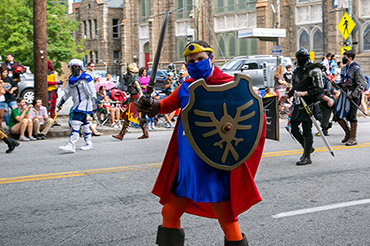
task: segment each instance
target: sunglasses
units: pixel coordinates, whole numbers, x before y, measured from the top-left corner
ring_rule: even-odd
[[[94,66],[89,66],[92,67],[96,67]]]

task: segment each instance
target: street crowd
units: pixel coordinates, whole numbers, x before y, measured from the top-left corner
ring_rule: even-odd
[[[1,64],[0,94],[0,130],[4,130],[1,134],[7,130],[3,125],[8,126],[8,131],[12,136],[19,136],[19,141],[33,141],[46,139],[47,134],[51,127],[60,125],[59,121],[54,121],[58,96],[58,86],[52,61],[48,61],[48,108],[42,106],[43,101],[36,97],[32,105],[26,105],[25,99],[17,98],[17,84],[20,80],[20,74],[26,71],[25,67],[14,61],[14,56],[9,53],[6,57],[6,62]],[[347,122],[343,118],[338,118],[336,113],[340,107],[336,110],[335,106],[339,104],[340,96],[348,83],[349,70],[350,66],[358,68],[353,76],[355,82],[361,89],[361,93],[357,93],[352,99],[356,101],[363,112],[367,112],[370,98],[370,78],[363,75],[360,65],[354,62],[355,54],[351,51],[345,63],[337,60],[336,54],[327,53],[321,60],[323,78],[322,79],[324,88],[317,105],[321,114],[316,118],[320,121],[323,135],[328,136],[333,121],[337,121],[346,134],[342,142],[348,145],[356,144],[356,135],[357,121],[356,116],[351,114]],[[126,73],[121,77],[120,81],[114,81],[109,71],[103,79],[94,72],[96,64],[89,62],[86,66],[85,71],[92,76],[96,93],[96,103],[97,109],[94,114],[87,118],[91,122],[95,116],[98,125],[109,124],[109,127],[127,130],[123,125],[125,121],[123,112],[127,108],[130,95],[128,80],[128,76],[132,75],[137,84],[139,97],[146,93],[146,89],[149,82],[148,68],[142,67],[138,69],[135,62],[129,65]],[[290,120],[293,112],[294,95],[291,91],[293,87],[293,78],[294,70],[298,66],[297,62],[283,66],[277,65],[273,78],[275,83],[274,88],[266,88],[262,90],[258,88],[254,88],[256,92],[264,98],[277,96],[278,98],[280,116],[287,116],[289,121],[286,129],[291,130],[291,124]],[[150,98],[162,99],[170,95],[184,81],[190,77],[184,63],[178,71],[174,64],[169,64],[167,72],[168,76],[161,91],[153,90]],[[155,130],[159,125],[159,119],[163,118],[165,128],[173,128],[175,119],[179,114],[179,109],[170,113],[158,115],[146,119],[142,138],[148,138],[147,130]],[[94,125],[90,123],[90,129],[93,136],[101,135]],[[137,117],[128,121],[132,127],[140,127]],[[8,149],[10,153],[19,143],[14,140]],[[125,132],[122,132],[117,139],[122,139]],[[316,136],[321,135],[317,131]]]

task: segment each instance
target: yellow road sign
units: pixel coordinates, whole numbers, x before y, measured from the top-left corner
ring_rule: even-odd
[[[310,59],[313,63],[315,59],[315,52],[313,51],[309,51]]]
[[[341,47],[341,55],[345,54],[343,53],[349,50],[351,50],[351,46],[343,46],[345,47]]]
[[[350,17],[346,11],[341,20],[337,26],[337,28],[340,32],[345,40],[347,40],[348,36],[350,35],[356,24],[355,23]]]

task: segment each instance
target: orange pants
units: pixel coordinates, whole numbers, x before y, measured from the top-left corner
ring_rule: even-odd
[[[212,207],[214,212],[225,235],[227,241],[238,241],[243,239],[238,222],[234,220],[234,216],[232,212],[230,201],[226,201],[224,202],[212,203]],[[180,221],[181,216],[192,201],[189,198],[179,197],[172,195],[168,202],[165,203],[162,209],[163,222],[162,226],[168,228],[174,228],[179,229],[181,228]]]

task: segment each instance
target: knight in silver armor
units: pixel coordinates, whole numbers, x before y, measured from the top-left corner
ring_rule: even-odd
[[[93,110],[96,110],[96,91],[94,86],[93,77],[87,73],[83,73],[83,61],[76,59],[72,59],[68,65],[72,73],[69,78],[69,80],[64,90],[64,95],[58,104],[58,109],[61,109],[64,103],[71,97],[73,101],[72,113],[73,115],[70,124],[72,129],[70,135],[68,144],[64,146],[59,147],[59,150],[66,153],[74,153],[76,148],[76,144],[79,139],[81,130],[84,136],[85,145],[80,147],[81,150],[93,149],[93,145],[91,139],[90,124],[87,120],[87,115],[93,113]]]

